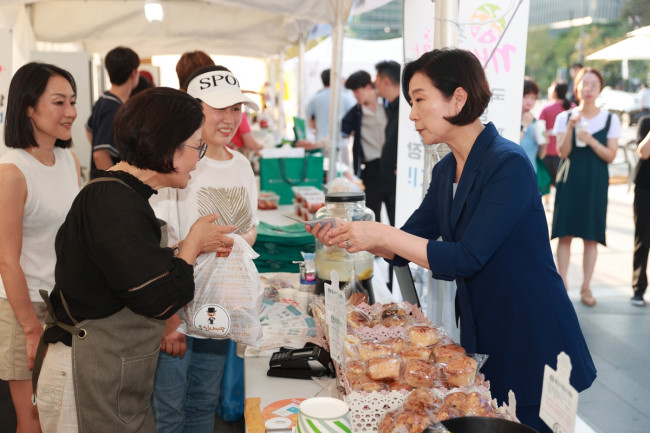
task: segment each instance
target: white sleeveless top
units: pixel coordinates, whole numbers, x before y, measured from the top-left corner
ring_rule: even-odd
[[[78,177],[73,155],[69,149],[54,148],[55,163],[52,167],[44,165],[23,149],[11,149],[0,158],[0,164],[13,164],[21,171],[25,179],[27,188],[27,197],[24,208],[23,223],[23,235],[20,265],[24,273],[32,302],[43,302],[39,293],[41,289],[51,292],[55,281],[54,274],[56,259],[54,244],[57,231],[64,221],[74,199],[79,191]],[[0,278],[0,297],[7,298],[4,285]]]

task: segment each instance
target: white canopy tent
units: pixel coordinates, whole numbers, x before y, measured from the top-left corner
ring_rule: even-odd
[[[604,60],[608,61],[623,60],[646,60],[650,59],[650,50],[647,49],[650,45],[650,31],[645,35],[641,34],[629,37],[622,41],[613,44],[590,55],[586,56],[586,60]]]
[[[0,4],[26,5],[36,40],[55,43],[78,43],[80,48],[90,53],[104,53],[118,45],[130,46],[143,57],[165,54],[177,54],[198,48],[215,54],[260,57],[278,55],[285,47],[298,43],[301,34],[305,34],[317,23],[336,24],[338,0],[165,0],[161,2],[165,16],[162,22],[147,22],[144,11],[145,0],[0,0]],[[385,4],[389,0],[355,0],[354,14]],[[346,0],[352,5],[353,0]]]
[[[162,22],[147,22],[144,11],[145,0],[0,0],[0,7],[24,7],[30,19],[34,39],[39,42],[72,44],[77,50],[103,54],[119,44],[131,47],[142,57],[164,54],[179,54],[186,51],[200,49],[213,54],[258,57],[282,56],[286,47],[298,44],[303,54],[308,32],[317,23],[331,24],[334,43],[332,54],[332,90],[340,86],[341,49],[343,30],[351,12],[358,13],[373,9],[389,2],[391,0],[161,0],[165,16]],[[337,107],[338,91],[333,91],[331,105]],[[336,116],[329,116],[335,120],[329,131],[337,131]],[[305,88],[301,83],[299,92]]]

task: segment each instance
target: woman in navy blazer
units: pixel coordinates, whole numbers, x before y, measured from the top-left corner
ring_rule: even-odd
[[[452,151],[434,167],[430,187],[420,206],[401,229],[374,222],[357,222],[342,224],[335,228],[315,226],[311,233],[326,243],[335,244],[352,252],[367,250],[399,266],[412,262],[431,270],[434,278],[457,281],[456,309],[460,319],[461,343],[468,352],[490,355],[482,371],[490,382],[492,395],[501,402],[506,401],[508,391],[512,389],[517,397],[517,414],[521,421],[542,432],[551,432],[538,416],[545,364],[556,368],[558,354],[563,351],[570,356],[572,365],[571,383],[579,391],[588,388],[596,377],[596,371],[580,328],[577,317],[553,261],[546,218],[533,168],[524,151],[516,144],[500,136],[492,123],[483,125],[479,119],[490,101],[491,93],[481,64],[471,52],[457,49],[433,50],[405,66],[402,85],[404,94],[412,107],[410,117],[426,145],[446,142]]]

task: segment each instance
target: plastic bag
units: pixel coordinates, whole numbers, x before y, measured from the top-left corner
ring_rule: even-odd
[[[196,288],[193,300],[177,313],[183,322],[177,330],[189,336],[201,338],[228,339],[256,347],[260,344],[262,337],[262,330],[260,319],[263,290],[258,272],[252,260],[258,256],[241,236],[233,235],[234,243],[230,256],[217,258],[215,254],[204,254],[198,258],[194,270],[194,275]]]

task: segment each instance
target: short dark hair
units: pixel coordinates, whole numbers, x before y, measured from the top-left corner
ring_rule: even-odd
[[[162,173],[169,173],[174,171],[174,154],[193,133],[202,125],[204,118],[202,107],[199,101],[182,91],[164,87],[155,87],[141,92],[129,99],[118,109],[114,119],[114,130],[115,144],[123,160],[137,168],[153,170]]]
[[[524,77],[523,90],[523,95],[532,94],[539,95],[540,91],[539,87],[537,84],[531,77],[526,76]]]
[[[345,87],[350,90],[354,90],[365,87],[368,85],[372,85],[372,81],[371,77],[369,73],[363,70],[359,70],[351,74],[348,78],[345,83]]]
[[[104,63],[108,73],[111,84],[119,85],[124,84],[128,79],[132,72],[138,68],[140,64],[140,60],[137,54],[130,48],[120,46],[109,51],[105,58]]]
[[[330,85],[330,70],[329,68],[324,70],[321,73],[321,79],[324,86],[325,87],[329,87]]]
[[[584,75],[588,73],[592,73],[597,76],[600,84],[600,90],[604,89],[604,79],[601,73],[596,69],[592,67],[585,67],[581,69],[576,75],[574,81],[574,89],[573,89],[575,101],[578,102],[580,101],[578,88],[580,82],[584,76]]]
[[[209,66],[215,64],[211,57],[203,51],[198,50],[191,52],[187,52],[182,55],[176,65],[176,72],[178,79],[180,89],[185,91],[189,82],[189,78],[192,73],[203,66]]]
[[[571,107],[571,103],[568,99],[567,101],[568,84],[566,81],[560,80],[555,80],[552,84],[554,91],[557,96],[557,98],[563,101],[562,107],[567,110]]]
[[[472,52],[465,50],[453,48],[435,49],[435,50],[425,53],[418,59],[409,63],[405,66],[402,78],[402,90],[407,101],[411,103],[408,91],[410,81],[415,73],[420,72],[426,75],[435,87],[443,93],[447,98],[451,98],[458,87],[463,88],[467,93],[467,100],[461,111],[456,116],[444,118],[454,125],[462,126],[470,124],[483,114],[489,103],[492,95],[484,70],[480,62]]]
[[[42,63],[32,62],[24,65],[16,71],[11,80],[8,92],[4,134],[5,145],[10,148],[23,148],[38,147],[31,120],[27,113],[29,107],[36,107],[40,98],[44,92],[51,77],[60,76],[66,79],[70,84],[75,95],[77,90],[75,80],[69,72],[54,65]],[[57,139],[54,147],[69,148],[72,144],[72,139],[66,140]]]
[[[138,83],[132,90],[130,94],[130,98],[131,97],[140,92],[153,87],[153,84],[144,76],[139,74],[139,78]]]
[[[388,77],[391,82],[396,85],[399,85],[400,81],[400,64],[395,61],[389,60],[378,62],[375,66],[376,71],[378,75]]]

